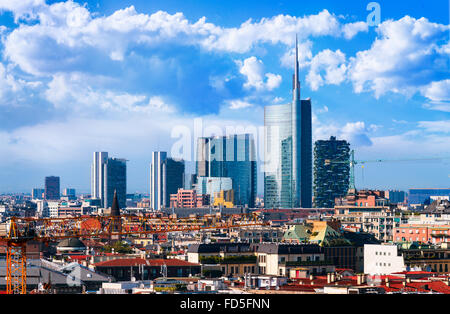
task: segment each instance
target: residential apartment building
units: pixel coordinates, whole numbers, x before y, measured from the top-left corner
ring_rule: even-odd
[[[194,263],[200,263],[204,265],[204,269],[212,269],[220,271],[224,275],[242,276],[246,273],[279,276],[289,276],[290,269],[301,267],[306,269],[313,274],[324,274],[334,269],[334,265],[325,259],[325,252],[323,248],[317,245],[302,244],[260,243],[214,243],[210,244],[193,244],[188,247],[188,261]],[[212,265],[216,266],[211,268]]]
[[[401,251],[404,257],[405,265],[410,269],[419,269],[425,271],[429,271],[434,272],[440,274],[448,274],[450,271],[450,249],[448,243],[444,243],[439,246],[410,246],[409,248],[403,249]]]
[[[444,243],[449,241],[450,235],[450,225],[433,224],[402,224],[395,227],[394,230],[394,242],[416,242],[434,244],[439,244]]]
[[[323,248],[317,245],[303,244],[290,244],[268,243],[257,244],[256,254],[257,252],[257,263],[260,274],[280,276],[289,276],[290,269],[301,267],[311,269],[310,273],[317,274],[326,274],[333,266],[331,263],[325,260],[325,253]]]
[[[319,208],[327,208],[334,207],[335,203],[335,199],[345,196],[348,192],[350,180],[350,144],[344,140],[336,140],[336,137],[332,137],[328,140],[319,140],[315,142],[314,149],[314,207]]]
[[[377,239],[383,242],[394,241],[394,228],[400,225],[401,223],[406,221],[401,214],[396,214],[395,210],[385,206],[368,206],[364,207],[356,206],[336,206],[334,218],[335,218],[341,221],[341,225],[343,229],[357,232],[359,231],[373,234]]]
[[[205,207],[210,205],[210,198],[208,194],[197,194],[196,190],[191,190],[179,189],[177,194],[170,194],[170,208],[198,208]]]

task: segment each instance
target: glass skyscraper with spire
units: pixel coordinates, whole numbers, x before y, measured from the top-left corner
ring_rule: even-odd
[[[293,81],[293,98],[292,103],[284,105],[266,106],[264,115],[265,125],[265,166],[264,189],[264,202],[266,208],[312,208],[312,133],[311,110],[311,99],[301,100],[300,95],[299,68],[298,59],[298,45],[296,40],[296,48],[295,71]]]

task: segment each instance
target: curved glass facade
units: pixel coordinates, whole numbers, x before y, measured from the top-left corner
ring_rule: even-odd
[[[292,138],[291,115],[291,105],[278,105],[276,106],[269,106],[265,107],[264,119],[265,121],[265,167],[264,190],[264,202],[266,208],[292,208],[294,204],[292,196],[293,191],[292,182]]]
[[[312,136],[311,99],[300,100],[300,92],[298,56],[298,50],[296,46],[295,72],[293,83],[293,100],[291,104],[265,107],[265,151],[264,170],[265,174],[264,201],[266,208],[294,208],[299,207],[312,208]]]

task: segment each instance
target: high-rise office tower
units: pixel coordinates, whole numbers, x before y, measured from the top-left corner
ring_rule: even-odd
[[[312,207],[312,138],[311,99],[301,100],[298,57],[298,45],[296,40],[296,48],[295,71],[293,79],[293,99],[291,104],[271,106],[265,106],[265,175],[264,182],[265,208],[290,208],[299,207],[308,208]]]
[[[104,166],[104,193],[103,191],[104,199],[104,207],[107,208],[111,207],[114,199],[115,192],[117,192],[117,196],[118,202],[120,208],[126,208],[126,191],[127,187],[126,172],[126,159],[109,158]]]
[[[255,203],[257,189],[256,156],[254,140],[250,134],[233,135],[198,139],[196,168],[198,178],[205,177],[213,177],[230,178],[232,181],[232,188],[234,191],[235,205],[254,207]]]
[[[45,189],[39,188],[33,188],[32,191],[32,199],[41,200],[44,198]]]
[[[96,198],[101,200],[101,206],[108,209],[112,204],[115,189],[117,191],[119,206],[123,209],[126,205],[126,159],[108,158],[108,152],[94,152],[93,157],[93,162],[91,168],[91,193],[92,198]]]
[[[196,172],[196,176],[199,177],[207,177],[209,173],[209,160],[208,162],[210,152],[208,151],[210,138],[208,138],[203,137],[197,139]]]
[[[152,157],[152,162],[150,166],[150,192],[151,208],[158,210],[169,207],[170,205],[170,195],[177,193],[179,188],[184,188],[184,178],[185,168],[184,161],[168,158],[166,152],[153,152]]]
[[[91,197],[94,198],[101,199],[103,205],[104,195],[103,196],[104,189],[104,166],[108,159],[108,152],[94,152],[93,157],[93,162],[91,168]]]
[[[328,140],[319,140],[315,142],[314,151],[314,207],[319,208],[333,208],[335,204],[335,198],[345,196],[349,190],[350,170],[350,144],[344,140],[336,140],[336,137],[332,137]]]
[[[50,177],[45,177],[45,199],[48,200],[59,200],[60,198],[60,177],[52,176],[48,176]]]

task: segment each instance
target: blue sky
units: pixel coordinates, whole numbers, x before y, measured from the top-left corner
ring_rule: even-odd
[[[149,165],[152,150],[172,150],[178,139],[173,137],[175,129],[190,130],[193,138],[194,119],[201,118],[205,127],[263,126],[263,106],[290,102],[291,94],[295,34],[299,35],[302,98],[312,97],[314,139],[324,139],[334,135],[351,143],[358,160],[450,157],[449,0],[427,1],[377,1],[381,9],[381,23],[377,26],[367,25],[367,1],[212,1],[88,1],[0,0],[0,192],[26,192],[43,185],[45,175],[61,175],[62,187],[72,187],[87,193],[90,188],[90,165],[93,151],[108,151],[110,155],[128,159],[128,192],[148,190]],[[373,163],[356,170],[357,187],[407,189],[413,187],[450,187],[450,158],[431,162],[418,161]],[[260,172],[259,191],[263,189]]]

